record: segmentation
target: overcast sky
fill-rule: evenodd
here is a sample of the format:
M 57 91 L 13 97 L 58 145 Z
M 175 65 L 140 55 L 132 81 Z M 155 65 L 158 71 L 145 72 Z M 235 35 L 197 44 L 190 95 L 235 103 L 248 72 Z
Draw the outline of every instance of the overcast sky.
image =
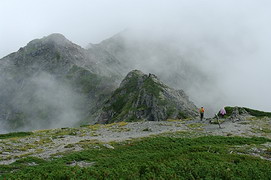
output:
M 237 27 L 225 27 L 229 25 L 244 26 L 250 26 L 250 22 L 255 24 L 254 29 L 265 32 L 270 31 L 270 1 L 233 0 L 146 0 L 65 0 L 0 0 L 0 57 L 17 50 L 31 40 L 35 38 L 39 38 L 55 32 L 63 33 L 70 40 L 82 46 L 86 46 L 89 42 L 96 43 L 126 28 L 151 28 L 154 26 L 158 29 L 166 30 L 170 28 L 191 27 L 186 29 L 190 31 L 196 31 L 191 28 L 202 28 L 203 33 L 216 27 L 226 31 L 225 33 L 235 33 Z M 267 28 L 258 29 L 259 24 L 263 25 L 268 22 Z M 201 29 L 196 30 L 201 32 Z
M 97 43 L 127 28 L 141 29 L 145 29 L 162 36 L 166 36 L 171 35 L 177 39 L 183 40 L 192 44 L 199 49 L 203 48 L 207 57 L 216 65 L 225 66 L 224 70 L 231 71 L 233 73 L 226 73 L 229 78 L 223 79 L 222 88 L 228 88 L 229 94 L 234 97 L 243 99 L 241 105 L 252 104 L 251 106 L 271 111 L 271 75 L 270 71 L 271 63 L 271 0 L 0 0 L 0 58 L 13 52 L 24 46 L 33 39 L 42 37 L 57 32 L 62 34 L 75 43 L 84 47 L 89 43 Z

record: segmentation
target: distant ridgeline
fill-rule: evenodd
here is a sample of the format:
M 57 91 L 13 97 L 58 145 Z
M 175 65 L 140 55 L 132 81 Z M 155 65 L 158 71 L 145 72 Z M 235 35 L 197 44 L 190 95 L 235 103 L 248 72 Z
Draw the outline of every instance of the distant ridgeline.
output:
M 252 116 L 259 117 L 267 117 L 271 118 L 271 112 L 266 112 L 252 109 L 245 107 L 232 107 L 229 106 L 225 107 L 225 109 L 227 113 L 225 117 L 227 117 L 231 116 L 235 108 L 236 109 L 237 109 L 239 113 L 239 115 L 248 114 Z

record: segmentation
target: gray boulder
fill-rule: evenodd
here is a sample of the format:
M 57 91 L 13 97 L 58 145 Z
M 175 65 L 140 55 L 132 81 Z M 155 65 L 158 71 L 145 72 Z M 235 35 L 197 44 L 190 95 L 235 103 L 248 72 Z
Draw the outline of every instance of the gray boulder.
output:
M 234 122 L 236 121 L 240 121 L 245 119 L 245 116 L 249 115 L 249 114 L 244 108 L 238 107 L 237 106 L 233 108 L 232 113 L 229 118 L 230 119 Z

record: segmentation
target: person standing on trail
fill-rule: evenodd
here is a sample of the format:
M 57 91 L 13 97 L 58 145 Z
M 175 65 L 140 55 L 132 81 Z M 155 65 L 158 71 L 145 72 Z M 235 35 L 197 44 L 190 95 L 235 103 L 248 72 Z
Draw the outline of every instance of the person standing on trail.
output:
M 201 107 L 199 111 L 200 112 L 200 116 L 201 122 L 203 119 L 204 115 L 204 111 L 205 111 L 203 107 Z
M 220 109 L 219 113 L 222 118 L 224 118 L 224 116 L 226 113 L 226 111 L 224 107 Z

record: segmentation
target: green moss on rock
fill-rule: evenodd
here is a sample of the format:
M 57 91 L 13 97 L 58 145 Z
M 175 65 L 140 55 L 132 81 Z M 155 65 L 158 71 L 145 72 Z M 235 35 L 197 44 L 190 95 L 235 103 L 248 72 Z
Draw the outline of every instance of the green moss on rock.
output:
M 11 132 L 13 133 L 4 134 L 0 134 L 0 139 L 4 139 L 18 137 L 22 137 L 29 136 L 33 134 L 32 132 Z
M 157 83 L 150 77 L 149 77 L 144 81 L 143 86 L 143 87 L 146 91 L 148 93 L 153 95 L 157 98 L 159 98 L 160 93 L 162 90 L 162 89 L 161 85 Z

